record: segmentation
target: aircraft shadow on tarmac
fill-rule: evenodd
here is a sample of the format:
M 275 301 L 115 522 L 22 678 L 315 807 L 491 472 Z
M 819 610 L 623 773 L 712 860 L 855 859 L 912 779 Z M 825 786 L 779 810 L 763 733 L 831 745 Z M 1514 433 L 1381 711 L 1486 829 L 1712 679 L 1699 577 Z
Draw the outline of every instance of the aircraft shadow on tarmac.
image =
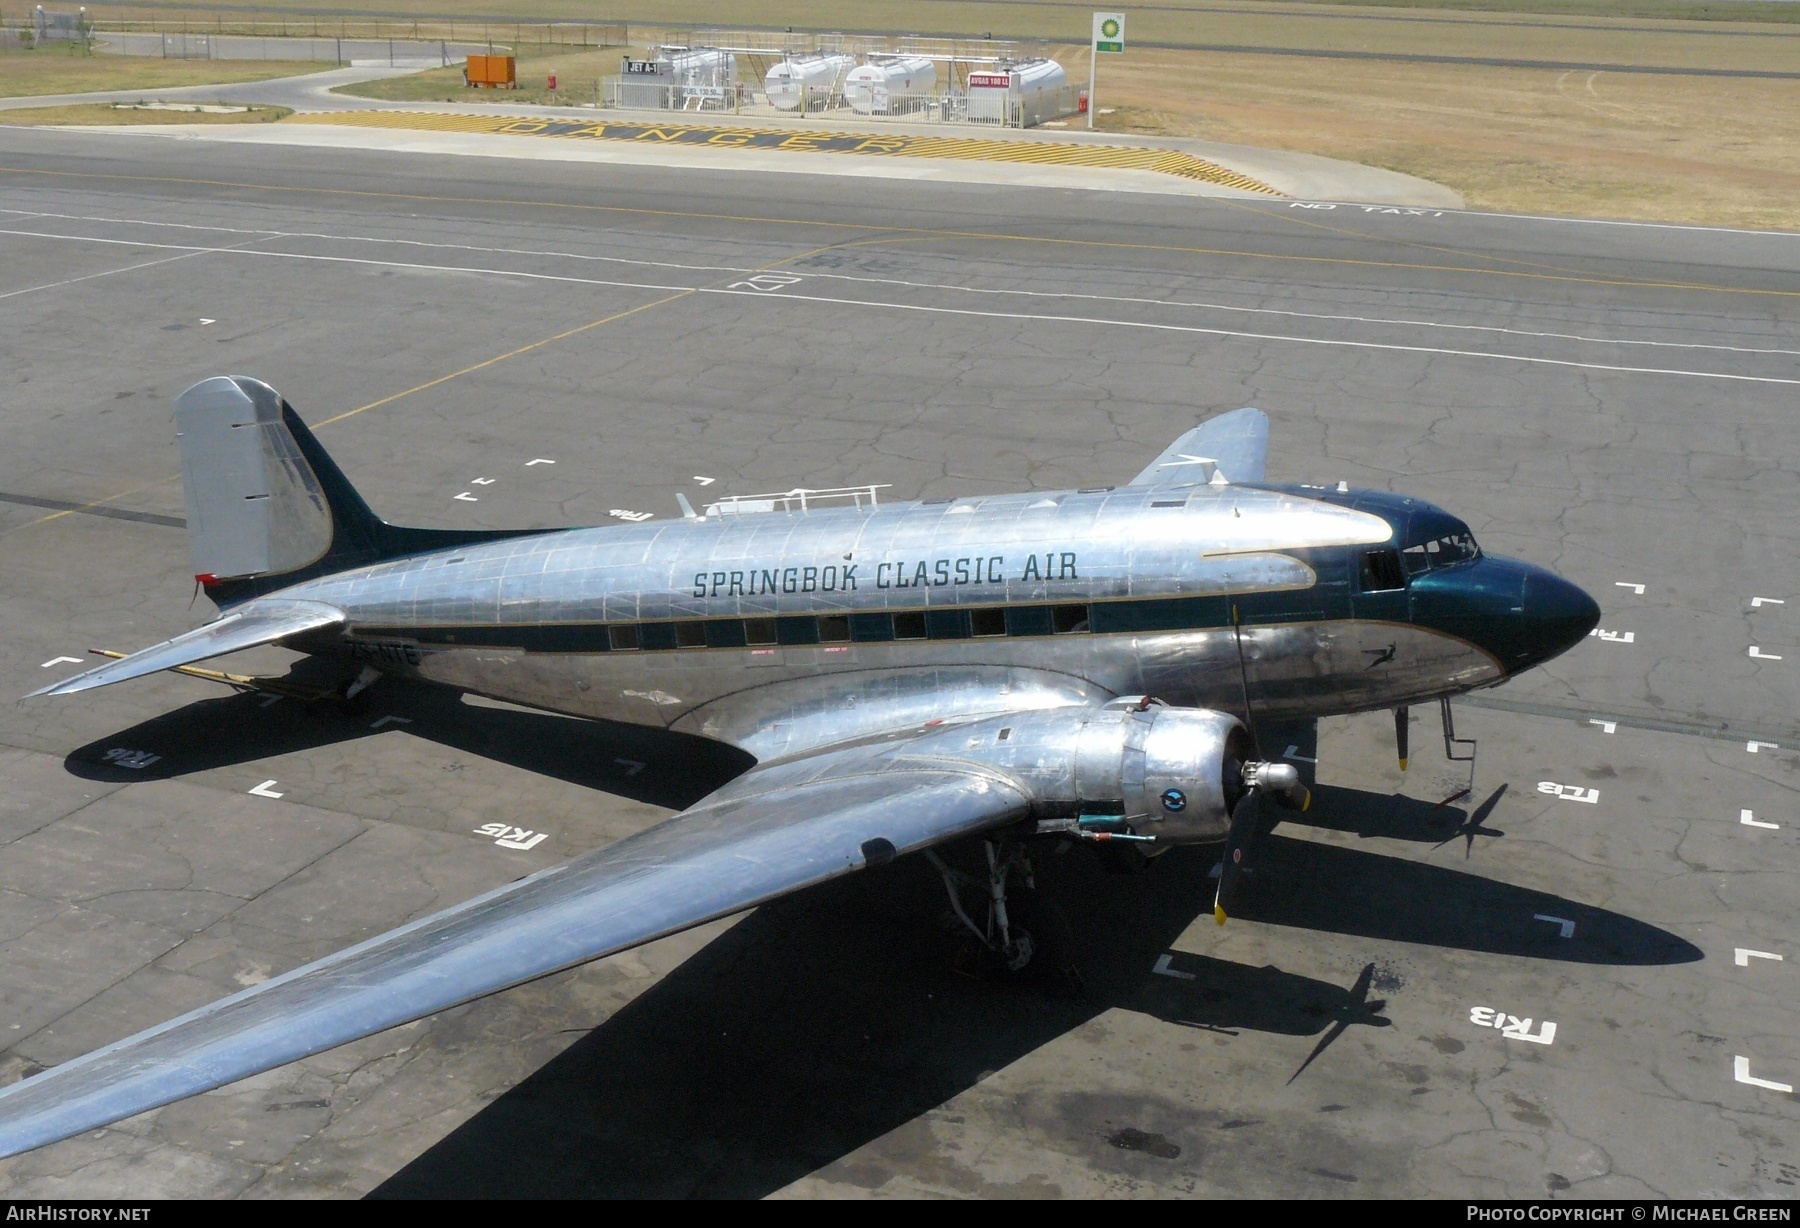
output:
M 1079 849 L 1038 859 L 1039 886 L 1075 919 L 1075 954 L 1087 991 L 1075 1000 L 958 971 L 958 936 L 945 926 L 943 888 L 917 856 L 763 906 L 373 1191 L 375 1197 L 664 1196 L 752 1197 L 770 1193 L 935 1108 L 993 1073 L 1116 1006 L 1215 1034 L 1255 1031 L 1297 1038 L 1291 1063 L 1270 1077 L 1301 1080 L 1347 1029 L 1390 1026 L 1385 1011 L 1405 1012 L 1404 981 L 1370 961 L 1349 988 L 1283 971 L 1167 949 L 1213 902 L 1208 849 L 1175 850 L 1136 875 L 1110 875 Z M 1650 964 L 1698 960 L 1700 951 L 1667 933 L 1617 914 L 1439 867 L 1274 834 L 1264 842 L 1259 880 L 1242 917 L 1348 935 L 1587 963 Z M 1535 912 L 1573 919 L 1576 937 L 1565 940 Z M 966 845 L 951 854 L 973 869 L 976 852 Z
M 384 732 L 371 726 L 383 716 L 406 719 L 405 732 L 467 753 L 512 765 L 541 775 L 671 809 L 685 808 L 753 765 L 753 757 L 721 743 L 677 733 L 514 708 L 469 704 L 454 690 L 388 678 L 380 684 L 367 711 L 350 716 L 330 700 L 307 703 L 289 699 L 264 706 L 267 696 L 235 693 L 193 703 L 85 745 L 66 756 L 66 770 L 83 778 L 122 783 L 179 777 L 216 768 L 331 745 Z M 107 756 L 120 749 L 155 754 L 157 760 L 137 769 Z

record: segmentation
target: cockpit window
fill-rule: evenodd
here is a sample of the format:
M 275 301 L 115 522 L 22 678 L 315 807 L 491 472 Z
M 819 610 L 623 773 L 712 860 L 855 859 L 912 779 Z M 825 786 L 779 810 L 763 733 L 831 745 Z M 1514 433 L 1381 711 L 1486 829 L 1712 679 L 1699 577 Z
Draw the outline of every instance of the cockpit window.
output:
M 1428 570 L 1465 562 L 1480 557 L 1480 549 L 1470 533 L 1465 530 L 1409 546 L 1402 553 L 1408 575 L 1418 575 Z

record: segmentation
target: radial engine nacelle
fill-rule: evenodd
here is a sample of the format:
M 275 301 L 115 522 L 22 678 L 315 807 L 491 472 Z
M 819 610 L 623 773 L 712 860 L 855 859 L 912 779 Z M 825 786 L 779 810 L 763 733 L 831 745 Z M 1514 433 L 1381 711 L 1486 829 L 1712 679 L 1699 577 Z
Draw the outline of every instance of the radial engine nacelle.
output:
M 1148 696 L 1120 697 L 1098 709 L 1055 709 L 984 722 L 957 752 L 999 769 L 1025 784 L 1034 800 L 1032 815 L 1040 820 L 1070 820 L 1091 831 L 1122 830 L 1166 844 L 1215 842 L 1226 837 L 1233 808 L 1248 788 L 1257 787 L 1292 808 L 1304 807 L 1307 793 L 1292 765 L 1255 762 L 1253 739 L 1238 718 L 1218 711 L 1170 707 Z

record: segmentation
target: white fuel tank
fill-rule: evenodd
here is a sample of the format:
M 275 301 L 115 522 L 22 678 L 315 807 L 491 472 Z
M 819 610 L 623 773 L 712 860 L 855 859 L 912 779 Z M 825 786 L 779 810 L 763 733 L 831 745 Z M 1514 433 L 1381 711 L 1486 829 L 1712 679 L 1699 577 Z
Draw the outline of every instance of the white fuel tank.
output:
M 917 56 L 878 57 L 851 70 L 845 79 L 844 90 L 846 99 L 855 110 L 863 114 L 904 114 L 914 109 L 934 93 L 937 80 L 936 68 L 931 60 Z
M 820 53 L 793 57 L 775 64 L 764 78 L 764 90 L 769 103 L 779 109 L 790 111 L 802 109 L 803 98 L 808 110 L 822 105 L 855 64 L 854 57 L 845 54 Z
M 670 71 L 676 83 L 685 87 L 720 88 L 728 86 L 736 79 L 737 65 L 735 54 L 711 47 L 690 49 L 672 50 L 668 57 Z

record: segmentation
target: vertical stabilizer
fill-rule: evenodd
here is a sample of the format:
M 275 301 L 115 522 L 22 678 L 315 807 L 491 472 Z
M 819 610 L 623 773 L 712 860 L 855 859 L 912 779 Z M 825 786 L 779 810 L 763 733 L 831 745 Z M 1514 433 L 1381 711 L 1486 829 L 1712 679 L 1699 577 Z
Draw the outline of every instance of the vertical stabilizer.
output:
M 333 514 L 320 483 L 283 421 L 281 398 L 270 386 L 250 378 L 222 376 L 208 379 L 187 390 L 176 402 L 176 423 L 181 455 L 191 557 L 195 574 L 205 582 L 295 572 L 323 558 L 333 545 Z
M 196 384 L 177 399 L 176 414 L 193 569 L 211 599 L 224 608 L 333 572 L 441 549 L 457 548 L 540 532 L 532 529 L 439 529 L 396 526 L 379 519 L 288 403 L 269 385 L 248 377 L 218 376 Z

